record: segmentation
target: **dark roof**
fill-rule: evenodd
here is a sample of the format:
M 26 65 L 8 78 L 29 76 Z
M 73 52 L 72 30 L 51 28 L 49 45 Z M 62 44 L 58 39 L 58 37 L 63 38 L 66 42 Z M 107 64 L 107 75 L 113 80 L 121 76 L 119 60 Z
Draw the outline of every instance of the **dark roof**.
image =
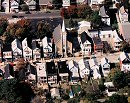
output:
M 85 32 L 82 32 L 81 35 L 81 40 L 82 44 L 87 40 L 91 43 L 93 43 L 93 41 L 91 37 Z
M 102 42 L 100 37 L 93 37 L 94 44 L 103 44 L 103 42 Z
M 58 63 L 57 61 L 59 72 L 60 73 L 68 73 L 69 69 L 67 67 L 66 61 L 59 61 Z
M 37 71 L 36 73 L 36 68 L 30 64 L 27 65 L 27 70 L 31 71 L 30 72 L 30 74 L 32 74 L 36 75 Z
M 75 52 L 77 52 L 81 50 L 80 45 L 80 44 L 77 37 L 73 37 L 73 43 L 72 41 L 73 47 L 75 50 Z
M 33 41 L 32 44 L 32 49 L 34 49 L 39 48 L 40 50 L 40 43 L 39 45 L 38 41 Z
M 3 52 L 10 51 L 12 51 L 11 45 L 9 44 L 5 44 L 7 45 L 3 45 Z
M 14 77 L 14 70 L 12 65 L 8 64 L 7 64 L 4 69 L 5 71 L 4 77 L 6 78 L 10 77 L 10 75 Z
M 46 70 L 48 75 L 52 75 L 57 74 L 57 70 L 56 69 L 55 64 L 52 60 L 51 62 L 46 62 Z
M 27 43 L 28 47 L 32 49 L 32 39 L 28 37 L 27 39 Z

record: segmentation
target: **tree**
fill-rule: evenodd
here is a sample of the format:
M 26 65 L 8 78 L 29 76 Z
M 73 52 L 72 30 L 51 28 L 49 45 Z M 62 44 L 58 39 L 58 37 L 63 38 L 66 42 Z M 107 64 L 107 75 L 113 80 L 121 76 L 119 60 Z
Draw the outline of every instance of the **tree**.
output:
M 29 6 L 27 4 L 23 4 L 21 5 L 22 11 L 29 11 Z
M 49 23 L 45 22 L 44 24 L 42 21 L 38 22 L 37 27 L 37 36 L 36 34 L 37 38 L 42 38 L 46 36 L 50 38 L 52 37 L 51 27 Z
M 120 69 L 118 68 L 112 68 L 109 74 L 108 73 L 108 78 L 112 81 L 116 74 L 116 73 L 120 72 Z
M 32 97 L 33 99 L 34 94 L 31 88 L 28 84 L 24 83 L 21 83 L 16 80 L 18 79 L 10 79 L 8 80 L 4 80 L 0 81 L 0 100 L 5 100 L 9 103 L 29 103 L 31 99 Z
M 91 15 L 90 17 L 90 21 L 92 25 L 93 28 L 99 28 L 100 27 L 102 23 L 101 18 L 101 16 L 100 16 L 98 11 L 94 11 Z
M 113 94 L 109 99 L 107 103 L 128 103 L 127 99 L 128 98 L 123 95 Z
M 30 36 L 31 32 L 31 28 L 32 30 L 31 26 L 30 22 L 31 23 L 30 21 L 25 19 L 20 19 L 22 20 L 17 21 L 17 23 L 15 23 L 9 24 L 6 30 L 6 34 L 5 32 L 6 36 L 5 34 L 6 37 L 10 37 L 10 36 L 14 38 L 17 38 L 22 39 L 26 37 Z
M 8 25 L 8 20 L 5 18 L 0 18 L 0 36 L 2 36 L 4 32 L 5 32 Z
M 56 9 L 58 9 L 62 7 L 62 0 L 52 0 L 52 3 Z
M 128 85 L 128 80 L 127 75 L 123 72 L 120 71 L 120 72 L 115 73 L 114 77 L 113 78 L 113 83 L 115 87 L 119 89 L 124 87 Z
M 121 44 L 120 50 L 123 51 L 127 52 L 128 51 L 130 50 L 130 46 L 129 43 L 125 42 L 127 41 L 122 41 Z

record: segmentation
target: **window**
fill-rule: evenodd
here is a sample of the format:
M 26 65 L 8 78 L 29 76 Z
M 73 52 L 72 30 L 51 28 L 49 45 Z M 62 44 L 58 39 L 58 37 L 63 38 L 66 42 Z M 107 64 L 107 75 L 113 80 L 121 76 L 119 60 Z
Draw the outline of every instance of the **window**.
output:
M 111 36 L 111 34 L 108 34 L 109 39 Z
M 105 38 L 105 35 L 103 35 L 103 38 Z

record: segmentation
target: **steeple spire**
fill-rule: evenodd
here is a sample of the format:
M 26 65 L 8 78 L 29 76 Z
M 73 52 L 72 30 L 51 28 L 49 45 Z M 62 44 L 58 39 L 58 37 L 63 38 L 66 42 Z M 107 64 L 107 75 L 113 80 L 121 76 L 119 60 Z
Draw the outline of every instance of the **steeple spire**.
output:
M 64 17 L 63 19 L 62 28 L 62 32 L 67 32 L 65 30 L 65 26 Z

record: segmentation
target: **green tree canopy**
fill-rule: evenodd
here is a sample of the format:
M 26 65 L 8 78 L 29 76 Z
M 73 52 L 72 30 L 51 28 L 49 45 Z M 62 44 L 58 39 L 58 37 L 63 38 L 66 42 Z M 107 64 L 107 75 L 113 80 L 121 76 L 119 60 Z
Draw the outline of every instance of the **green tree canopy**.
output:
M 128 103 L 127 99 L 128 98 L 123 95 L 113 94 L 115 95 L 112 95 L 109 99 L 107 103 Z
M 125 73 L 120 71 L 120 72 L 115 73 L 114 77 L 113 78 L 113 83 L 115 86 L 115 87 L 119 89 L 124 87 L 128 85 L 128 81 L 127 74 L 125 74 Z
M 55 8 L 56 6 L 56 9 L 58 9 L 62 7 L 62 0 L 52 0 L 52 4 L 53 4 Z
M 102 23 L 101 18 L 101 16 L 100 16 L 98 11 L 94 11 L 91 15 L 90 17 L 90 21 L 92 25 L 93 28 L 99 28 L 100 27 Z
M 38 21 L 37 28 L 37 35 L 36 33 L 37 38 L 42 38 L 46 36 L 51 38 L 52 36 L 51 28 L 50 24 L 46 22 L 47 23 L 43 23 L 41 20 L 39 23 Z
M 5 100 L 9 102 L 7 103 L 29 103 L 31 99 L 34 95 L 34 94 L 30 86 L 26 83 L 21 83 L 16 80 L 18 79 L 11 79 L 7 80 L 4 80 L 0 81 L 0 100 Z
M 0 36 L 2 36 L 4 32 L 5 32 L 8 25 L 8 20 L 5 18 L 0 18 Z

